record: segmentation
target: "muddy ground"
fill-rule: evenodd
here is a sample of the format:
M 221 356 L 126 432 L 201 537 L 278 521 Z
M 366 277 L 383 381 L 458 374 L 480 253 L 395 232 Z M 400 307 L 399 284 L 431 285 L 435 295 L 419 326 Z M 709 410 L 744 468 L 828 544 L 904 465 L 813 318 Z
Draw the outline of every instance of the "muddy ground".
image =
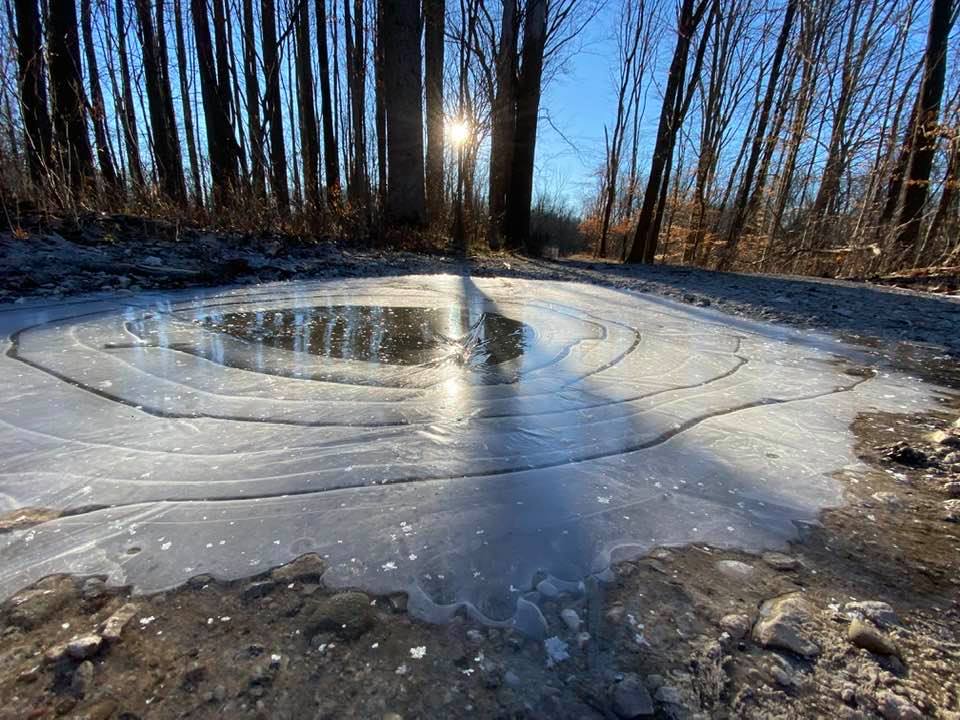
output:
M 860 415 L 854 427 L 864 471 L 840 473 L 849 504 L 828 512 L 784 553 L 759 557 L 701 546 L 658 549 L 642 560 L 618 563 L 609 579 L 588 582 L 579 594 L 556 594 L 543 585 L 539 604 L 549 624 L 545 637 L 532 638 L 458 619 L 446 626 L 423 625 L 406 614 L 404 596 L 380 598 L 325 589 L 322 558 L 308 556 L 263 576 L 228 585 L 204 576 L 168 593 L 143 598 L 105 587 L 100 579 L 49 577 L 4 604 L 0 613 L 0 718 L 145 718 L 217 717 L 308 718 L 689 718 L 960 718 L 960 432 L 957 396 L 945 390 L 942 411 L 921 416 Z M 728 275 L 672 268 L 625 268 L 587 263 L 552 263 L 502 256 L 471 259 L 469 272 L 588 281 L 653 292 L 739 314 L 831 330 L 883 349 L 891 339 L 907 343 L 888 359 L 959 388 L 950 352 L 960 351 L 960 307 L 955 299 L 807 279 Z M 321 243 L 308 248 L 212 238 L 192 245 L 141 236 L 137 241 L 49 237 L 3 238 L 0 270 L 7 301 L 94 292 L 325 276 L 463 271 L 464 264 L 452 258 L 352 250 Z M 45 520 L 22 511 L 0 519 L 0 532 Z M 97 262 L 64 265 L 65 254 L 96 252 Z M 231 254 L 246 260 L 228 265 Z

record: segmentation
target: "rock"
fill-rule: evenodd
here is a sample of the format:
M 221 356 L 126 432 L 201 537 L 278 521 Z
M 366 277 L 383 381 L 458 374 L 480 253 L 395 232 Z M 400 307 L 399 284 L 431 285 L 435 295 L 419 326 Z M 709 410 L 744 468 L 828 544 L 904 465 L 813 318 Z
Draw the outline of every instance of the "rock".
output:
M 663 685 L 657 689 L 654 697 L 657 702 L 678 705 L 682 705 L 682 698 L 678 689 L 674 687 Z
M 729 614 L 720 619 L 720 627 L 731 636 L 731 638 L 738 641 L 744 638 L 750 630 L 751 622 L 748 616 L 740 614 Z
M 950 498 L 960 498 L 960 481 L 953 481 L 946 483 L 943 487 L 943 489 Z
M 141 264 L 150 267 L 159 267 L 164 264 L 162 258 L 154 255 L 149 255 L 141 258 Z
M 40 666 L 37 665 L 22 671 L 18 674 L 16 679 L 18 683 L 29 684 L 35 682 L 39 677 Z
M 889 460 L 905 466 L 916 468 L 926 467 L 929 461 L 928 456 L 924 452 L 901 441 L 885 450 L 884 457 Z
M 547 657 L 547 667 L 552 667 L 570 658 L 569 651 L 569 645 L 558 637 L 554 636 L 546 639 L 544 642 L 544 646 Z
M 881 692 L 877 696 L 878 710 L 881 716 L 886 720 L 920 720 L 924 717 L 920 710 L 904 698 L 886 690 Z
M 844 605 L 844 611 L 868 619 L 879 626 L 884 627 L 901 624 L 900 620 L 891 606 L 885 602 L 877 601 L 860 601 L 856 602 L 849 602 Z
M 206 679 L 208 675 L 208 670 L 206 666 L 197 662 L 192 662 L 184 672 L 181 678 L 180 687 L 189 692 L 194 691 L 200 683 Z
M 729 578 L 739 580 L 744 580 L 748 578 L 753 574 L 754 570 L 753 566 L 743 562 L 734 560 L 722 560 L 715 563 L 716 569 Z
M 299 557 L 290 563 L 275 569 L 271 573 L 271 578 L 279 583 L 288 584 L 292 582 L 309 583 L 319 583 L 326 569 L 326 563 L 317 553 L 309 553 Z
M 241 599 L 246 602 L 265 597 L 274 591 L 277 585 L 276 580 L 261 580 L 249 584 L 243 590 L 241 594 Z
M 763 561 L 770 567 L 779 571 L 791 571 L 800 568 L 800 561 L 796 558 L 787 555 L 782 553 L 772 552 L 766 553 L 762 556 Z
M 794 593 L 765 601 L 760 608 L 760 618 L 753 627 L 753 639 L 762 647 L 787 650 L 803 657 L 814 657 L 820 654 L 820 648 L 805 636 L 805 629 L 811 625 L 813 620 L 813 609 L 800 593 Z
M 67 642 L 66 647 L 67 654 L 72 658 L 79 660 L 84 660 L 91 657 L 97 653 L 101 646 L 103 639 L 99 634 L 91 633 L 74 638 Z
M 937 444 L 949 447 L 960 449 L 960 434 L 955 431 L 945 430 L 934 431 L 929 437 L 931 441 Z
M 101 635 L 103 639 L 111 642 L 115 642 L 119 640 L 123 631 L 129 622 L 136 616 L 139 611 L 139 606 L 133 603 L 127 603 L 105 620 L 101 627 Z
M 856 700 L 856 688 L 851 684 L 845 684 L 840 693 L 841 700 L 846 704 L 851 706 L 855 704 Z
M 522 683 L 522 679 L 514 672 L 509 670 L 504 673 L 503 680 L 508 686 L 513 687 L 519 687 Z
M 79 697 L 84 697 L 90 692 L 93 687 L 95 669 L 93 663 L 88 660 L 84 660 L 76 669 L 73 674 L 71 682 L 71 688 Z
M 890 656 L 899 656 L 899 652 L 894 644 L 882 633 L 871 625 L 855 618 L 851 622 L 847 632 L 848 639 L 853 645 L 879 655 Z
M 406 613 L 409 601 L 407 593 L 400 592 L 402 593 L 395 593 L 388 596 L 388 601 L 391 611 L 398 614 Z
M 332 632 L 346 640 L 356 640 L 374 626 L 376 618 L 368 596 L 359 592 L 345 592 L 315 601 L 306 607 L 306 629 L 309 637 L 321 632 Z
M 48 648 L 44 653 L 44 660 L 48 663 L 55 663 L 67 657 L 67 642 L 56 644 Z
M 560 596 L 560 591 L 553 583 L 548 580 L 543 580 L 535 587 L 544 598 L 554 598 Z
M 98 599 L 106 595 L 107 591 L 106 583 L 101 578 L 95 577 L 90 577 L 85 580 L 81 588 L 81 597 L 85 600 L 89 601 Z
M 612 708 L 616 716 L 622 720 L 630 720 L 637 718 L 654 716 L 654 704 L 649 692 L 640 679 L 635 675 L 629 674 L 613 687 Z
M 38 582 L 35 587 L 17 594 L 8 602 L 9 611 L 8 620 L 10 624 L 25 630 L 30 630 L 42 624 L 56 613 L 64 606 L 74 593 L 74 584 L 70 578 L 62 577 L 50 577 Z
M 942 519 L 949 522 L 960 522 L 960 499 L 952 499 L 943 502 L 942 504 L 943 510 Z
M 579 630 L 581 623 L 581 619 L 575 610 L 571 608 L 567 608 L 560 612 L 561 618 L 571 631 L 576 632 Z
M 77 712 L 72 716 L 72 720 L 107 720 L 113 717 L 117 707 L 116 701 L 111 698 L 104 698 L 96 701 L 91 704 L 86 706 Z M 126 720 L 129 714 L 125 713 L 120 716 L 122 720 Z
M 485 639 L 483 633 L 475 629 L 471 629 L 466 632 L 466 636 L 468 640 L 473 643 L 478 645 L 483 643 Z

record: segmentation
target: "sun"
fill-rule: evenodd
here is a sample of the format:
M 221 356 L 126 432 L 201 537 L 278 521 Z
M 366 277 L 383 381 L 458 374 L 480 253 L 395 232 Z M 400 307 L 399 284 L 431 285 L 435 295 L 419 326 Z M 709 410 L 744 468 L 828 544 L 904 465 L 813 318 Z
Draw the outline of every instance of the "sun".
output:
M 450 143 L 457 147 L 465 144 L 469 141 L 471 134 L 471 127 L 468 121 L 461 119 L 452 119 L 447 121 L 446 126 L 446 133 Z

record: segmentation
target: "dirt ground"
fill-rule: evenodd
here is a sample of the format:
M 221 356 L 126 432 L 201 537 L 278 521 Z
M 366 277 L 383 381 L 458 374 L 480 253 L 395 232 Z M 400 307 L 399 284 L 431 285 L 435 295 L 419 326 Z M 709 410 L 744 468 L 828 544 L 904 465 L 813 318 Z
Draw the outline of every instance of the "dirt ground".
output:
M 826 512 L 787 552 L 759 557 L 702 546 L 658 549 L 643 559 L 615 564 L 609 577 L 588 581 L 582 592 L 569 595 L 541 585 L 539 605 L 548 622 L 547 636 L 534 638 L 474 624 L 463 616 L 444 626 L 424 625 L 407 615 L 404 596 L 373 597 L 357 592 L 334 592 L 323 586 L 323 559 L 309 555 L 267 574 L 228 584 L 204 576 L 168 593 L 145 597 L 106 587 L 99 578 L 49 577 L 4 603 L 0 612 L 0 718 L 377 718 L 816 718 L 960 718 L 960 431 L 957 393 L 944 390 L 941 411 L 921 416 L 863 414 L 853 424 L 864 471 L 840 473 L 848 504 Z M 667 268 L 638 269 L 494 257 L 473 259 L 469 271 L 581 280 L 645 290 L 739 314 L 831 330 L 882 349 L 890 338 L 907 343 L 886 358 L 950 387 L 960 388 L 954 354 L 960 349 L 960 307 L 955 299 L 806 279 L 735 276 Z M 165 240 L 138 250 L 126 284 L 111 266 L 63 277 L 50 264 L 34 263 L 34 287 L 4 285 L 8 301 L 94 291 L 200 284 L 195 275 L 162 275 L 159 266 L 207 271 Z M 350 251 L 323 244 L 310 255 L 276 250 L 276 265 L 303 263 L 301 270 L 246 270 L 232 278 L 204 274 L 204 285 L 217 281 L 256 282 L 287 277 L 456 271 L 463 266 L 451 258 Z M 0 534 L 45 520 L 44 514 L 22 511 L 0 518 Z M 8 238 L 0 265 L 12 277 L 25 240 Z M 62 238 L 52 241 L 51 255 L 90 247 Z M 248 258 L 269 257 L 268 250 L 237 245 L 235 252 Z M 136 267 L 152 254 L 162 262 L 141 273 Z M 91 245 L 105 257 L 125 250 L 113 240 L 110 251 Z

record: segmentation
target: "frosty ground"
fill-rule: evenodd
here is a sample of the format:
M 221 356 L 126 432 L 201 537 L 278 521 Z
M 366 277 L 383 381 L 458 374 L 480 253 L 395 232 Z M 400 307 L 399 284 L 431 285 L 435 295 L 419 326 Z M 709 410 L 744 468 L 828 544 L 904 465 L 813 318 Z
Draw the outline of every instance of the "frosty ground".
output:
M 7 701 L 0 717 L 155 717 L 616 717 L 959 717 L 960 692 L 955 679 L 960 666 L 956 505 L 960 442 L 954 393 L 944 388 L 939 409 L 918 415 L 864 414 L 855 419 L 856 453 L 869 469 L 855 478 L 839 475 L 848 503 L 821 516 L 786 553 L 751 556 L 699 544 L 654 550 L 648 557 L 616 564 L 614 576 L 567 592 L 542 584 L 540 605 L 548 625 L 542 637 L 479 625 L 460 615 L 447 625 L 426 625 L 410 618 L 403 595 L 377 597 L 326 587 L 324 561 L 312 555 L 262 575 L 227 584 L 203 576 L 165 594 L 132 597 L 93 578 L 48 577 L 4 605 L 0 693 Z M 572 280 L 656 293 L 725 312 L 836 332 L 869 348 L 880 364 L 918 374 L 943 386 L 956 386 L 954 368 L 960 319 L 957 299 L 811 279 L 726 275 L 668 268 L 627 268 L 587 263 L 548 263 L 504 255 L 463 260 L 398 253 L 348 252 L 327 244 L 307 250 L 225 243 L 200 259 L 191 254 L 200 245 L 138 244 L 134 261 L 118 271 L 112 261 L 133 248 L 122 243 L 82 245 L 47 236 L 49 259 L 27 263 L 12 238 L 3 259 L 8 272 L 33 279 L 11 289 L 7 300 L 40 295 L 73 300 L 71 293 L 233 281 L 244 284 L 287 277 L 400 275 L 441 272 Z M 99 257 L 97 268 L 64 275 L 66 253 L 90 260 L 91 251 Z M 17 512 L 3 519 L 8 533 L 48 518 Z

